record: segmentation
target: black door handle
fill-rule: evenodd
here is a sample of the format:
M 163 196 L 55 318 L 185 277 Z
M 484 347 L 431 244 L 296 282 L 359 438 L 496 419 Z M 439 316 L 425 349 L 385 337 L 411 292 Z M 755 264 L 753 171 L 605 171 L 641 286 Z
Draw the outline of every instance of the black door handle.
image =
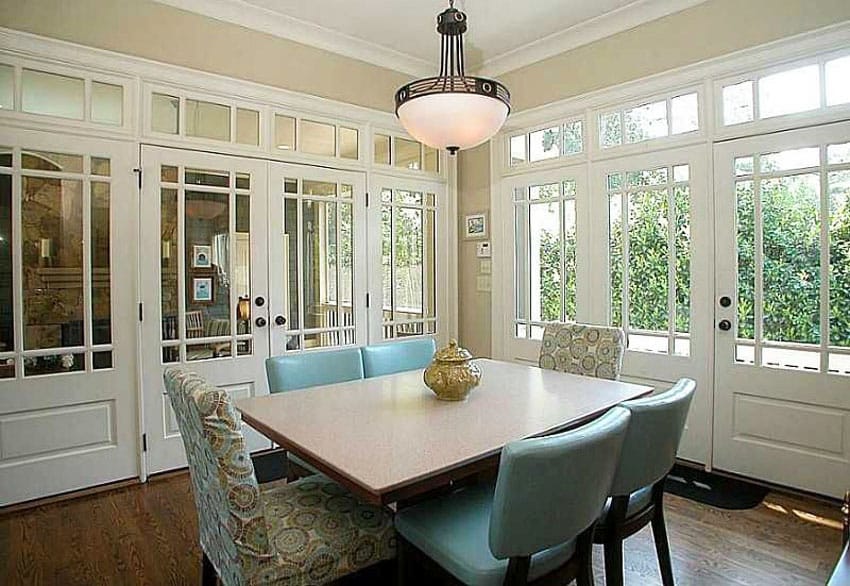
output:
M 255 325 L 260 328 L 265 327 L 267 323 L 266 319 L 262 317 L 257 317 L 255 321 Z
M 726 308 L 730 306 L 731 304 L 731 298 L 727 296 L 723 296 L 719 298 L 719 303 L 722 307 Z
M 256 306 L 261 307 L 265 304 L 265 300 L 263 296 L 259 296 L 255 298 L 255 302 Z
M 718 328 L 723 331 L 728 331 L 730 330 L 732 325 L 730 321 L 725 319 L 721 320 L 718 324 Z
M 275 323 L 277 326 L 281 326 L 285 325 L 287 320 L 286 319 L 283 315 L 277 315 L 275 318 Z

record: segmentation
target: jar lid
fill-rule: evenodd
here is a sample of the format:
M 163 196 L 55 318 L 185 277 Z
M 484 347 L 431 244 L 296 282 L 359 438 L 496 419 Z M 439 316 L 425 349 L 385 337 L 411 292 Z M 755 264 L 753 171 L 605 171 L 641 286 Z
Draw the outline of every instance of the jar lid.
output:
M 434 360 L 444 362 L 463 362 L 471 360 L 473 358 L 471 353 L 467 350 L 459 346 L 455 339 L 451 339 L 448 346 L 440 349 L 434 354 Z

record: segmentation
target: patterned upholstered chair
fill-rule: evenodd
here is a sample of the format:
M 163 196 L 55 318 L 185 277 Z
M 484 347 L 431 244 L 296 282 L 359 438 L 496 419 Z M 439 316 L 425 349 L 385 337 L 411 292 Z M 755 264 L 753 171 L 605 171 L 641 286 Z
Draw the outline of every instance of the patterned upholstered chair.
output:
M 615 380 L 619 379 L 625 347 L 625 335 L 621 329 L 613 327 L 569 323 L 550 323 L 545 326 L 539 358 L 539 367 L 575 374 Z
M 318 475 L 287 484 L 275 483 L 271 487 L 259 486 L 241 429 L 241 418 L 225 391 L 209 384 L 199 376 L 178 368 L 169 368 L 165 374 L 166 388 L 176 415 L 186 451 L 199 522 L 204 584 L 215 584 L 217 576 L 225 586 L 256 584 L 312 585 L 326 583 L 395 555 L 395 537 L 390 513 L 384 509 L 362 503 L 328 478 Z

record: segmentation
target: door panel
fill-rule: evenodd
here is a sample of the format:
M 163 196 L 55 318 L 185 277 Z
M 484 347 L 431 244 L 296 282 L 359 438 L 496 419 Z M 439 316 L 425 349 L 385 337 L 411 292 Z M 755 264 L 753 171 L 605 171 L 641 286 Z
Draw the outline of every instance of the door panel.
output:
M 139 439 L 135 395 L 135 339 L 136 227 L 137 192 L 132 175 L 134 146 L 116 142 L 6 129 L 0 160 L 0 506 L 139 475 Z
M 850 261 L 850 124 L 845 123 L 729 142 L 714 149 L 717 196 L 716 229 L 717 287 L 715 465 L 723 469 L 837 497 L 844 493 L 850 473 L 850 336 L 850 276 L 847 271 Z
M 162 374 L 167 366 L 183 365 L 228 391 L 234 399 L 268 394 L 264 365 L 269 349 L 269 314 L 267 268 L 267 162 L 202 153 L 144 146 L 142 150 L 143 198 L 141 209 L 142 275 L 142 297 L 145 313 L 142 330 L 144 399 L 148 473 L 185 466 L 185 456 L 176 421 L 164 389 Z M 269 447 L 270 442 L 252 429 L 244 427 L 252 450 Z

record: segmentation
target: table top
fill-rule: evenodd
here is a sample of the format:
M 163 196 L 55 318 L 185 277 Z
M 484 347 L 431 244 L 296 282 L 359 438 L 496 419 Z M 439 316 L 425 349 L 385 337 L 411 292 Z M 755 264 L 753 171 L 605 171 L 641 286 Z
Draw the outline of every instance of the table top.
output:
M 481 383 L 464 402 L 441 402 L 424 383 L 421 370 L 239 400 L 237 407 L 248 424 L 371 502 L 386 504 L 421 493 L 465 469 L 467 473 L 476 471 L 470 467 L 489 459 L 491 467 L 504 445 L 512 441 L 564 430 L 594 418 L 621 402 L 651 393 L 651 387 L 574 375 L 507 362 L 477 359 L 482 375 Z

